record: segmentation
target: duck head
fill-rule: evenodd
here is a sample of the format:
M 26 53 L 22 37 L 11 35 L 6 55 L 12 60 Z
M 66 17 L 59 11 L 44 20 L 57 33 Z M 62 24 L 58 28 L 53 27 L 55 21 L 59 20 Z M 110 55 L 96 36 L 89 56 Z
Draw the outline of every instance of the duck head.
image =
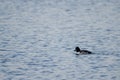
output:
M 80 48 L 78 47 L 76 47 L 74 51 L 79 52 L 80 52 Z

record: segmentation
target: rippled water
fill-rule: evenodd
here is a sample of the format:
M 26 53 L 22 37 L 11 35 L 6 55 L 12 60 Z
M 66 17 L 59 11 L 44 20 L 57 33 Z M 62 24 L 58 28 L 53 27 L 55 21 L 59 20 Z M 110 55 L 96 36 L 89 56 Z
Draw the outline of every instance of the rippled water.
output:
M 119 16 L 120 8 L 119 10 L 120 0 L 103 0 L 105 1 L 97 0 L 57 0 L 32 0 L 28 1 L 24 0 L 0 0 L 0 80 L 120 80 L 120 48 L 119 50 L 120 44 L 120 14 Z M 76 56 L 74 51 L 73 51 L 76 46 L 79 46 L 80 48 L 90 50 L 95 54 L 87 55 L 82 55 Z

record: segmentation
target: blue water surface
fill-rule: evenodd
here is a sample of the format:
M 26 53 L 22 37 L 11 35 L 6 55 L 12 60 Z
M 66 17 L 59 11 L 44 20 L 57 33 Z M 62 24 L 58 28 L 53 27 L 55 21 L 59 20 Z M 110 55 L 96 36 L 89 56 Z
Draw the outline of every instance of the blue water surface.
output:
M 120 10 L 120 0 L 27 0 L 0 0 L 0 80 L 120 80 L 120 48 L 119 50 L 120 44 L 120 14 L 119 16 Z M 91 51 L 95 54 L 87 55 L 75 55 L 74 49 L 77 45 L 82 49 L 86 49 Z

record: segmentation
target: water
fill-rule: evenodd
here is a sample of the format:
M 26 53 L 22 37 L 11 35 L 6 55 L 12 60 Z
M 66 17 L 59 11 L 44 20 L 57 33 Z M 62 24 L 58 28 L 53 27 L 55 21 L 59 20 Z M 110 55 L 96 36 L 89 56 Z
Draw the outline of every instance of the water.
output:
M 10 0 L 4 1 L 0 0 L 0 80 L 120 80 L 120 48 L 119 50 L 120 44 L 120 14 L 119 16 L 120 8 L 119 10 L 120 1 L 118 0 L 90 1 L 92 0 L 61 0 L 63 1 L 57 0 L 33 0 L 29 1 L 21 0 L 20 1 L 16 0 Z M 76 46 L 79 46 L 80 48 L 89 50 L 95 53 L 91 55 L 82 55 L 76 56 L 74 51 L 73 51 Z

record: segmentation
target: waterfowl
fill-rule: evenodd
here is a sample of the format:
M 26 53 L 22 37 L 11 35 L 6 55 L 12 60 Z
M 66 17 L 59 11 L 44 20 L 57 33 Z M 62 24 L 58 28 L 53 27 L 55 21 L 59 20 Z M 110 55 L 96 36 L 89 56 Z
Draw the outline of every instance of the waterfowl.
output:
M 79 54 L 92 54 L 92 52 L 87 50 L 82 50 L 78 47 L 76 47 L 74 51 L 79 52 L 81 53 Z M 77 55 L 79 55 L 78 53 Z

